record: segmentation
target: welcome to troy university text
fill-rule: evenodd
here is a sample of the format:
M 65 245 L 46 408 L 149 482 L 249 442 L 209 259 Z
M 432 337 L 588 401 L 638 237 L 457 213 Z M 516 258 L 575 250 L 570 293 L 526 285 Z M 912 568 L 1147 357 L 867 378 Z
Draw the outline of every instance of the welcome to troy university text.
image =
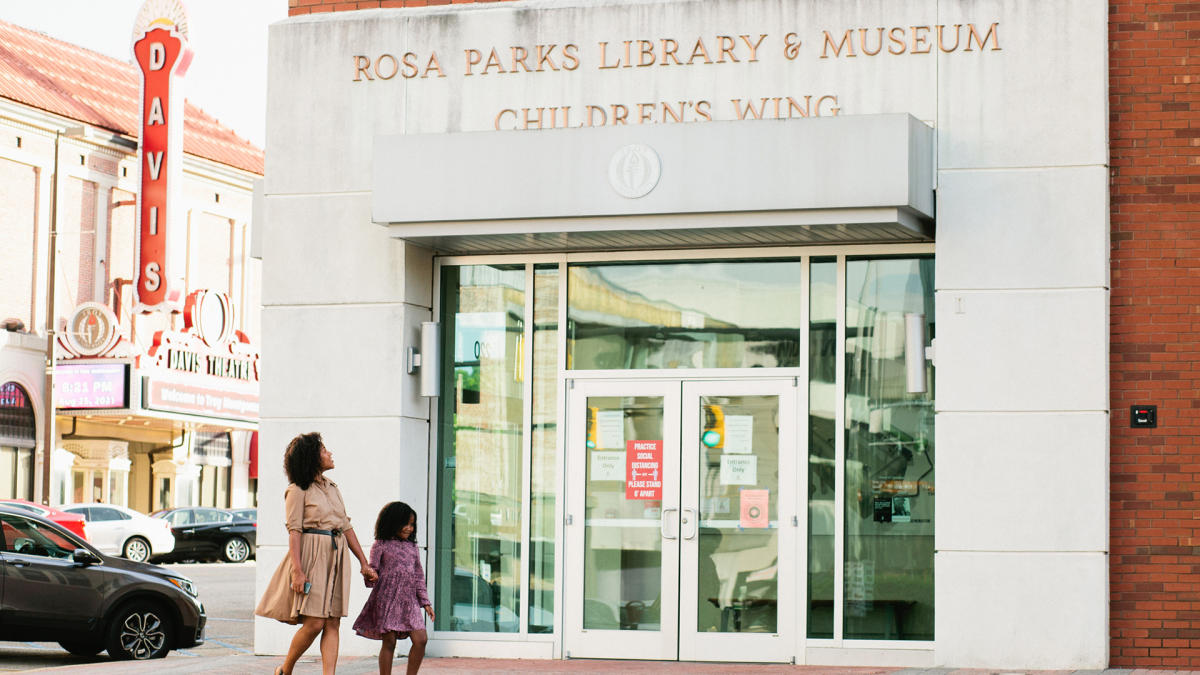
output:
M 449 71 L 467 78 L 502 77 L 540 73 L 572 73 L 588 67 L 600 72 L 653 68 L 720 67 L 782 59 L 784 63 L 802 58 L 806 42 L 792 31 L 774 39 L 767 33 L 711 36 L 685 40 L 666 38 L 596 42 L 590 62 L 578 43 L 550 43 L 455 50 L 462 60 Z M 999 21 L 988 24 L 935 24 L 822 31 L 813 52 L 820 59 L 855 59 L 877 57 L 908 57 L 939 53 L 972 52 L 979 54 L 1001 50 Z M 715 104 L 708 97 L 688 100 L 587 103 L 501 108 L 491 119 L 495 130 L 531 129 L 713 121 Z M 730 98 L 728 112 L 715 117 L 738 120 L 749 119 L 837 116 L 843 108 L 836 93 L 821 92 L 763 97 Z M 443 58 L 433 49 L 426 52 L 411 51 L 401 54 L 353 55 L 353 82 L 447 78 Z

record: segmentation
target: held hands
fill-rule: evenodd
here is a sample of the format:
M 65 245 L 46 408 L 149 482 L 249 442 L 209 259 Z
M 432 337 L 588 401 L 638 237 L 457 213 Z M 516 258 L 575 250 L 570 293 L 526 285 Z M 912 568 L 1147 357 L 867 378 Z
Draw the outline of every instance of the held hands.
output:
M 297 593 L 302 593 L 304 585 L 307 581 L 306 576 L 301 570 L 294 570 L 292 573 L 291 589 Z
M 424 608 L 425 612 L 428 616 L 430 621 L 435 621 L 435 615 L 434 611 L 430 605 L 425 605 Z
M 373 584 L 378 578 L 377 572 L 367 564 L 363 564 L 360 571 L 364 579 L 364 582 L 369 586 Z

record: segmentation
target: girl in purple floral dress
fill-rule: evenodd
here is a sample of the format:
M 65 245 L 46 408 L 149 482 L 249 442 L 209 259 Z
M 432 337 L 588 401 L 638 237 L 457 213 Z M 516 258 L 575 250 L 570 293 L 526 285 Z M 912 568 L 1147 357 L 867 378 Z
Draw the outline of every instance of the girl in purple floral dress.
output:
M 391 502 L 384 507 L 377 518 L 374 543 L 371 548 L 370 566 L 378 572 L 378 581 L 366 583 L 373 590 L 353 626 L 356 632 L 363 637 L 382 640 L 378 663 L 380 675 L 390 675 L 397 639 L 411 638 L 412 646 L 408 654 L 407 675 L 416 675 L 424 655 L 427 638 L 422 608 L 431 621 L 435 618 L 428 596 L 423 572 L 416 543 L 416 515 L 413 509 L 403 502 Z

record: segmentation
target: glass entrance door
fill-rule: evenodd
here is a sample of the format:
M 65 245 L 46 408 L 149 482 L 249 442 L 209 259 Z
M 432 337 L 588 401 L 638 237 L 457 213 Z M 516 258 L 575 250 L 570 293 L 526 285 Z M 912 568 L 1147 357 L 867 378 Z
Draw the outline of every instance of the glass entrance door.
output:
M 796 388 L 790 380 L 686 382 L 676 381 L 576 381 L 568 391 L 566 540 L 567 546 L 565 648 L 568 656 L 669 660 L 788 661 L 795 652 L 796 562 Z
M 800 606 L 795 580 L 798 521 L 796 466 L 796 388 L 791 380 L 728 382 L 692 382 L 683 384 L 681 524 L 680 535 L 680 658 L 684 660 L 721 661 L 725 660 L 777 662 L 790 660 L 795 652 L 795 608 Z
M 674 660 L 678 655 L 679 471 L 680 386 L 678 382 L 603 382 L 577 382 L 568 392 L 568 436 L 566 528 L 567 560 L 566 652 L 569 657 Z

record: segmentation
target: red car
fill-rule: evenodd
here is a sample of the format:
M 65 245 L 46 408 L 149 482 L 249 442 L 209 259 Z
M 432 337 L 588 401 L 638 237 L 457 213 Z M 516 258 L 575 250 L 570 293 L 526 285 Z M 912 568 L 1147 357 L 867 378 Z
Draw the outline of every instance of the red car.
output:
M 82 538 L 88 540 L 85 525 L 86 520 L 82 515 L 71 513 L 25 500 L 17 499 L 0 499 L 0 503 L 27 511 L 47 519 L 61 526 Z

